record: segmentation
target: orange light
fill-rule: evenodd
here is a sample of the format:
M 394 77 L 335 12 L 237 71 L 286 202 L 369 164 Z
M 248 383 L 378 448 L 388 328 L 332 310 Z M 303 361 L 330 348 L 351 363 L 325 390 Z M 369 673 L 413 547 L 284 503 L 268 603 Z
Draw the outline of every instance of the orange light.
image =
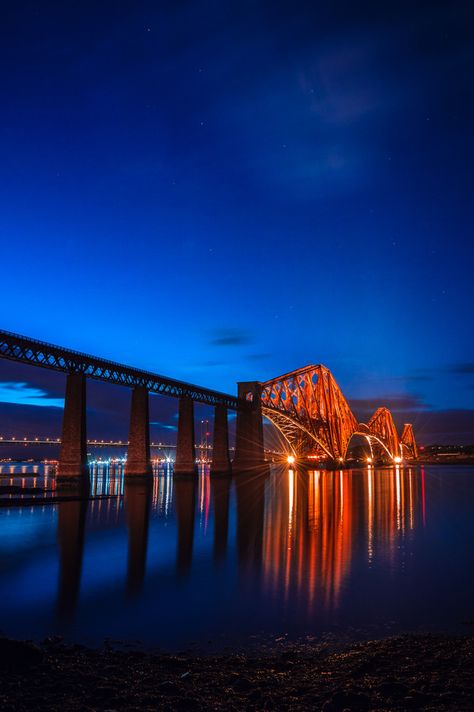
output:
M 293 464 L 295 461 L 295 457 L 293 455 L 289 455 L 287 458 L 287 462 L 290 464 Z

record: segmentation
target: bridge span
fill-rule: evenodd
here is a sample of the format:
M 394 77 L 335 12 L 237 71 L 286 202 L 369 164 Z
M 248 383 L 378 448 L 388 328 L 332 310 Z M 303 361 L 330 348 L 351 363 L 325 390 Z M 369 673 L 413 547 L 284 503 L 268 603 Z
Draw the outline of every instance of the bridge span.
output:
M 267 418 L 278 429 L 295 457 L 344 462 L 352 437 L 361 436 L 367 440 L 372 456 L 381 453 L 392 462 L 399 463 L 405 458 L 417 459 L 417 448 L 411 424 L 406 424 L 400 438 L 387 408 L 379 408 L 367 423 L 358 423 L 329 369 L 321 365 L 311 365 L 265 382 L 238 382 L 238 395 L 232 395 L 174 379 L 9 332 L 0 330 L 0 358 L 66 373 L 66 388 L 60 452 L 57 478 L 59 482 L 71 482 L 88 476 L 86 425 L 86 380 L 91 379 L 131 388 L 130 419 L 126 476 L 151 475 L 149 419 L 149 393 L 179 398 L 178 428 L 174 471 L 177 476 L 196 474 L 196 453 L 194 423 L 194 402 L 214 406 L 214 427 L 211 470 L 216 474 L 231 472 L 227 411 L 231 409 L 237 412 L 235 453 L 232 464 L 233 471 L 247 470 L 264 465 L 263 418 Z

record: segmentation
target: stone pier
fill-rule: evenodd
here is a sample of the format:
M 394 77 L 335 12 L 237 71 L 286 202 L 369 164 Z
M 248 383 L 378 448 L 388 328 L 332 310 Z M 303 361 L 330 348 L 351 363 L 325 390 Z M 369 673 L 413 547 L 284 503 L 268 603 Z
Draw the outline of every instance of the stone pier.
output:
M 78 479 L 87 479 L 89 473 L 87 461 L 86 416 L 86 379 L 83 373 L 71 373 L 67 377 L 62 429 L 62 436 L 57 476 L 57 481 L 64 483 L 77 483 Z
M 195 461 L 195 439 L 194 416 L 194 404 L 191 398 L 182 396 L 179 400 L 179 415 L 175 465 L 174 466 L 174 475 L 193 475 L 197 474 L 197 467 Z
M 211 474 L 229 474 L 231 471 L 231 466 L 229 454 L 228 424 L 227 411 L 225 406 L 220 404 L 215 406 L 214 419 L 213 451 L 211 469 Z
M 247 408 L 237 411 L 236 442 L 235 457 L 232 465 L 234 472 L 249 470 L 263 465 L 265 461 L 264 453 L 263 430 L 261 402 L 261 385 L 257 382 L 239 382 L 238 387 L 238 396 L 247 401 Z
M 150 454 L 149 419 L 149 398 L 147 388 L 140 386 L 136 386 L 132 392 L 130 418 L 129 440 L 127 461 L 125 467 L 125 476 L 152 475 L 152 468 Z

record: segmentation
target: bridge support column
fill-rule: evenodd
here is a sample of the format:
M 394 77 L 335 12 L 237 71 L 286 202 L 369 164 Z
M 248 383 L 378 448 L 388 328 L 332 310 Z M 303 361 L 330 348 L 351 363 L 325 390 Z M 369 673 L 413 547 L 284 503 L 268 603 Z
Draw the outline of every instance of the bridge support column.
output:
M 81 373 L 71 373 L 67 377 L 62 429 L 62 437 L 57 476 L 58 482 L 73 482 L 80 478 L 87 478 L 89 473 L 87 461 L 86 418 L 86 377 Z
M 147 388 L 140 386 L 136 386 L 132 392 L 130 419 L 129 440 L 127 462 L 125 468 L 125 476 L 152 475 L 152 468 L 150 454 L 149 419 L 149 398 Z
M 239 398 L 246 399 L 247 407 L 237 412 L 237 420 L 235 454 L 233 465 L 233 471 L 247 470 L 262 466 L 265 461 L 264 453 L 263 430 L 261 402 L 261 385 L 257 382 L 239 382 L 238 391 Z
M 224 405 L 219 404 L 215 406 L 214 419 L 213 450 L 211 469 L 211 474 L 228 474 L 231 470 L 231 465 L 229 455 L 228 428 L 227 409 Z
M 195 443 L 194 420 L 194 404 L 191 398 L 182 395 L 179 400 L 179 412 L 177 442 L 174 470 L 174 475 L 193 475 L 197 474 L 197 469 L 195 461 Z

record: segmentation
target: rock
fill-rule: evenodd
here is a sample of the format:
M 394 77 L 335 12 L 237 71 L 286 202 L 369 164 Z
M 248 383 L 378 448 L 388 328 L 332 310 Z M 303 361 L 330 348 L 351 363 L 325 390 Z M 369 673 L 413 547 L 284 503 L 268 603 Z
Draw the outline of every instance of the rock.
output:
M 404 705 L 408 708 L 416 708 L 423 707 L 429 703 L 430 699 L 428 695 L 415 691 L 410 691 L 410 693 L 403 698 Z
M 40 648 L 36 645 L 29 642 L 17 641 L 4 638 L 0 638 L 0 668 L 7 669 L 27 668 L 31 666 L 38 665 L 43 661 L 43 654 Z
M 322 708 L 323 712 L 342 712 L 347 709 L 360 711 L 368 710 L 370 705 L 370 701 L 366 694 L 349 691 L 339 691 L 334 693 L 331 699 L 325 702 Z
M 379 685 L 378 690 L 381 696 L 385 697 L 394 698 L 398 698 L 406 696 L 408 692 L 407 686 L 402 683 L 389 681 L 384 681 Z
M 178 687 L 174 682 L 167 680 L 163 682 L 158 686 L 159 691 L 166 694 L 175 694 L 179 692 L 179 688 Z
M 234 681 L 232 685 L 235 690 L 239 692 L 246 692 L 254 688 L 254 686 L 251 681 L 244 677 L 240 677 Z

